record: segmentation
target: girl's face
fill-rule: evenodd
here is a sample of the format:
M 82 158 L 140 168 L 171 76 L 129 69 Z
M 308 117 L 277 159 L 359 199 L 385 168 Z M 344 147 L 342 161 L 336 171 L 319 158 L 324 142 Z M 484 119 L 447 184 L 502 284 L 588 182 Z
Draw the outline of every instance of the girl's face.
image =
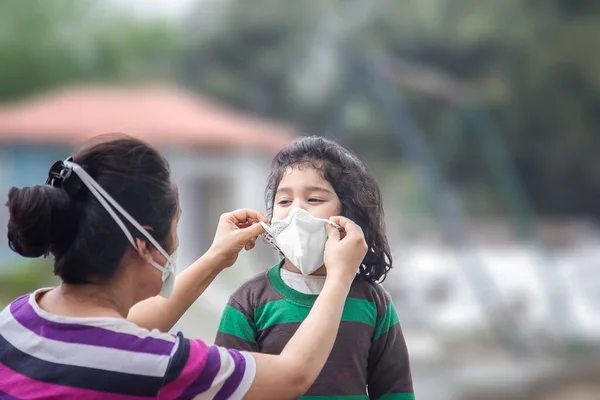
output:
M 273 218 L 279 220 L 285 219 L 291 209 L 296 207 L 301 208 L 307 211 L 315 217 L 327 219 L 332 216 L 337 216 L 341 214 L 342 208 L 341 202 L 330 183 L 323 177 L 321 171 L 311 166 L 303 165 L 301 166 L 289 167 L 285 172 L 276 191 L 273 208 Z

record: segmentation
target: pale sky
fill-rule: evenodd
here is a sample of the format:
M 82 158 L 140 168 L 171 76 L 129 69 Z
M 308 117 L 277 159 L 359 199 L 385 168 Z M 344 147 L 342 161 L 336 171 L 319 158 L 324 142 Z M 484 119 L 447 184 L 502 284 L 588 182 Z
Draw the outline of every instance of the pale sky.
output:
M 163 16 L 169 18 L 179 18 L 192 4 L 205 0 L 124 0 L 126 1 L 120 0 L 119 3 L 132 9 L 137 14 L 141 16 Z

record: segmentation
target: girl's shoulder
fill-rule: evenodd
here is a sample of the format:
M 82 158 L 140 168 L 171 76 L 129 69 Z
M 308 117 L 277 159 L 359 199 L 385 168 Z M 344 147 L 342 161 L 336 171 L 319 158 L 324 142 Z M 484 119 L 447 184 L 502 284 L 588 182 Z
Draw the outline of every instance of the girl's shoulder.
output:
M 387 290 L 379 283 L 375 282 L 369 282 L 359 278 L 356 278 L 351 287 L 349 297 L 363 299 L 374 303 L 380 306 L 386 307 L 391 301 L 391 296 Z
M 268 277 L 267 275 L 270 270 L 266 270 L 261 272 L 254 275 L 242 284 L 234 293 L 244 293 L 249 292 L 260 289 L 265 286 L 268 282 Z

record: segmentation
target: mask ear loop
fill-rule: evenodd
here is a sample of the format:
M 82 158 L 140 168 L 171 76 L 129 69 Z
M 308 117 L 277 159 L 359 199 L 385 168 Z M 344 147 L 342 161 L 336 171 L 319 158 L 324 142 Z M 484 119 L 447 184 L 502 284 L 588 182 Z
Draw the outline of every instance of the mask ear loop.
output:
M 106 210 L 121 229 L 134 248 L 138 251 L 138 248 L 133 237 L 120 218 L 113 209 L 111 205 L 125 217 L 134 227 L 140 231 L 169 262 L 168 265 L 172 264 L 171 258 L 167 253 L 149 233 L 102 188 L 82 167 L 75 163 L 66 160 L 64 164 L 72 169 Z M 151 264 L 163 273 L 163 282 L 169 273 L 173 273 L 172 268 L 166 268 L 155 263 Z
M 258 221 L 265 230 L 265 232 L 264 233 L 260 235 L 263 240 L 274 248 L 279 251 L 280 250 L 278 246 L 277 247 L 276 242 L 274 238 L 274 233 L 272 227 L 261 221 Z
M 341 226 L 334 222 L 326 219 L 323 219 L 321 220 L 328 224 L 332 226 L 341 231 L 343 231 L 343 228 Z

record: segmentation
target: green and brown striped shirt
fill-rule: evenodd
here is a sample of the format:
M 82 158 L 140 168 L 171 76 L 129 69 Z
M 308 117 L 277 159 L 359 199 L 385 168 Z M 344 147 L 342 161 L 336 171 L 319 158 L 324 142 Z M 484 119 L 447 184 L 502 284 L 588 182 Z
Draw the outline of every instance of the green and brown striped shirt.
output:
M 338 336 L 330 356 L 317 380 L 302 399 L 345 400 L 373 399 L 384 400 L 413 400 L 414 396 L 407 349 L 394 305 L 389 294 L 378 284 L 357 280 L 353 284 L 345 304 Z M 232 295 L 223 313 L 215 344 L 241 350 L 273 354 L 279 354 L 308 314 L 317 297 L 299 292 L 286 285 L 280 277 L 280 264 L 261 274 L 248 281 Z

